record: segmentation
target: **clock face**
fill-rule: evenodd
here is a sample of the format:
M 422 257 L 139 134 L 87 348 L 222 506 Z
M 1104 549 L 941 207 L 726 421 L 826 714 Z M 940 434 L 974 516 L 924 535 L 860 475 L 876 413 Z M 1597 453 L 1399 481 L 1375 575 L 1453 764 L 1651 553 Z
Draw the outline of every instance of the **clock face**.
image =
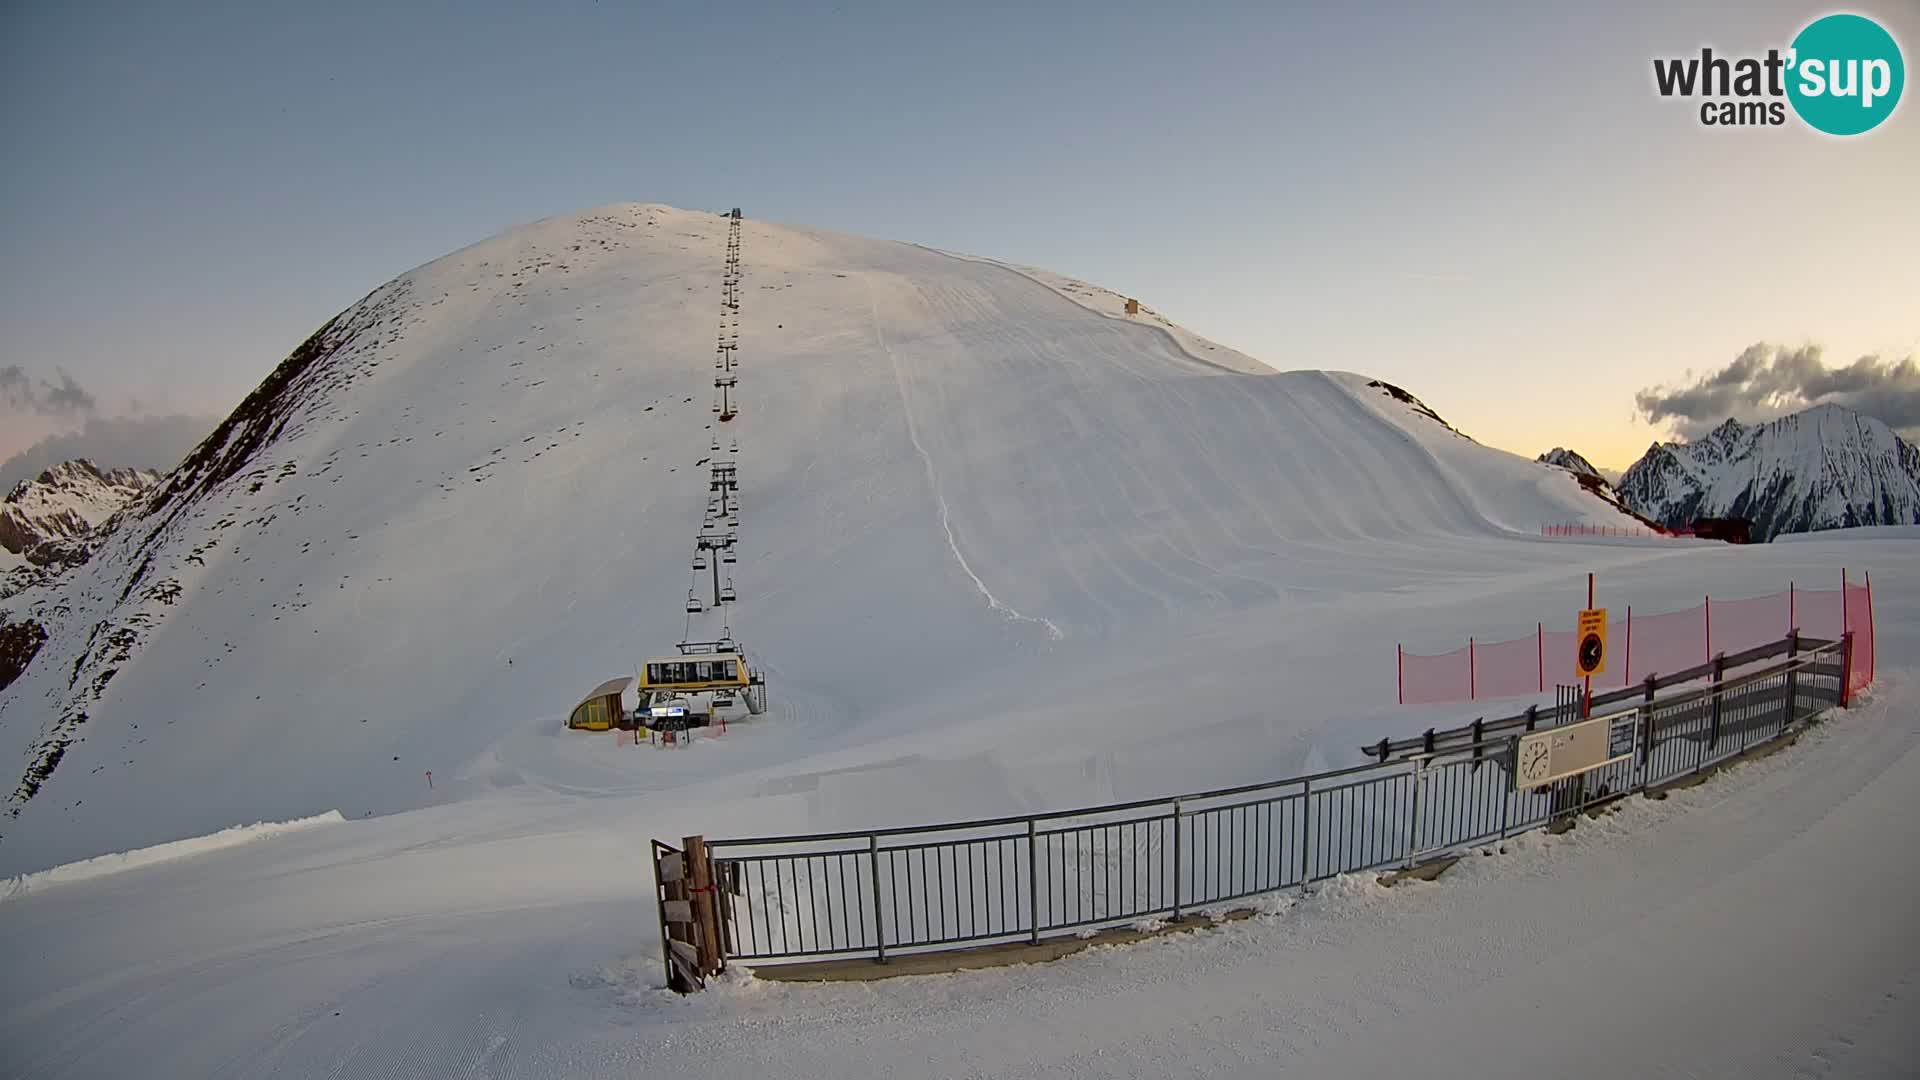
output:
M 1531 743 L 1522 750 L 1520 755 L 1519 770 L 1521 777 L 1528 781 L 1535 781 L 1544 778 L 1549 771 L 1550 747 L 1543 739 Z
M 1588 633 L 1579 644 L 1578 659 L 1579 670 L 1584 674 L 1593 674 L 1599 671 L 1605 647 L 1598 634 Z

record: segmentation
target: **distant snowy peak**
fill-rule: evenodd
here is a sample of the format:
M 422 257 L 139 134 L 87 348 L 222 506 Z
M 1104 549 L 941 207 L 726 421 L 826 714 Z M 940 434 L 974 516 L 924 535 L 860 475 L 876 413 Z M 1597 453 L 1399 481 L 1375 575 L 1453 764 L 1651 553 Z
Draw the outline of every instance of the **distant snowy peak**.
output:
M 1670 527 L 1682 527 L 1700 518 L 1730 517 L 1750 520 L 1756 541 L 1790 533 L 1867 525 L 1920 523 L 1920 449 L 1898 437 L 1885 423 L 1837 405 L 1821 405 L 1765 424 L 1745 425 L 1731 419 L 1693 443 L 1654 443 L 1643 458 L 1624 473 L 1617 488 L 1628 505 Z
M 36 480 L 20 482 L 0 503 L 0 549 L 23 557 L 47 542 L 83 540 L 116 512 L 160 485 L 162 477 L 156 471 L 130 468 L 103 470 L 87 459 L 74 459 L 42 472 Z
M 1549 465 L 1563 468 L 1578 475 L 1591 476 L 1605 480 L 1604 474 L 1581 455 L 1574 451 L 1559 447 L 1555 448 L 1539 456 L 1536 460 Z

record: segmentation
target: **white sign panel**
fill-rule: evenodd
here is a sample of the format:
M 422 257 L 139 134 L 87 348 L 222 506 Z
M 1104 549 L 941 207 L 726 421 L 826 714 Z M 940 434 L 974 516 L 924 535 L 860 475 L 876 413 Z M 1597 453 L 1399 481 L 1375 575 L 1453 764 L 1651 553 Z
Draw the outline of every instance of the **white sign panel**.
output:
M 1519 736 L 1514 765 L 1515 783 L 1518 790 L 1534 788 L 1631 758 L 1637 724 L 1637 712 L 1605 716 Z

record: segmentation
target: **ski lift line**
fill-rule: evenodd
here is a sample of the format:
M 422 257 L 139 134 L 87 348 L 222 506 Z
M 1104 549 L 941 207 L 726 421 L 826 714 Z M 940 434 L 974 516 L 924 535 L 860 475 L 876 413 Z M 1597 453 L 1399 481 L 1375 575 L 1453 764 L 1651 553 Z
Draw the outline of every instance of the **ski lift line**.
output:
M 722 619 L 722 641 L 732 641 L 730 606 L 738 599 L 731 568 L 739 563 L 735 545 L 739 517 L 737 468 L 731 462 L 723 466 L 716 463 L 710 469 L 709 488 L 719 494 L 710 500 L 689 568 L 694 575 L 713 575 L 711 603 L 703 603 L 697 578 L 690 586 L 683 625 L 683 648 L 692 635 L 692 620 L 696 614 L 718 613 Z M 738 383 L 733 371 L 738 351 L 741 271 L 741 219 L 736 215 L 730 223 L 723 277 L 725 294 L 716 340 L 716 400 L 712 407 L 723 423 L 738 416 L 729 393 Z M 728 454 L 737 456 L 739 449 L 737 435 L 729 440 Z M 718 454 L 721 442 L 716 435 L 711 441 L 711 452 Z M 730 568 L 723 584 L 720 573 L 722 564 Z

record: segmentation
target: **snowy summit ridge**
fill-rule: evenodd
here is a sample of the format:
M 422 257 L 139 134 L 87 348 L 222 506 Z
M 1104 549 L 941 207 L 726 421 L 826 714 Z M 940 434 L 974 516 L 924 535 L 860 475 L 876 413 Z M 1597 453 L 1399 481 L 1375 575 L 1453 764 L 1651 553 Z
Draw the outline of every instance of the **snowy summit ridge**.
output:
M 1683 527 L 1700 517 L 1732 517 L 1750 520 L 1756 541 L 1784 534 L 1858 526 L 1920 523 L 1920 449 L 1902 439 L 1883 422 L 1837 405 L 1824 404 L 1762 424 L 1745 425 L 1732 418 L 1693 443 L 1653 443 L 1646 455 L 1623 474 L 1617 488 L 1629 506 L 1669 527 Z

